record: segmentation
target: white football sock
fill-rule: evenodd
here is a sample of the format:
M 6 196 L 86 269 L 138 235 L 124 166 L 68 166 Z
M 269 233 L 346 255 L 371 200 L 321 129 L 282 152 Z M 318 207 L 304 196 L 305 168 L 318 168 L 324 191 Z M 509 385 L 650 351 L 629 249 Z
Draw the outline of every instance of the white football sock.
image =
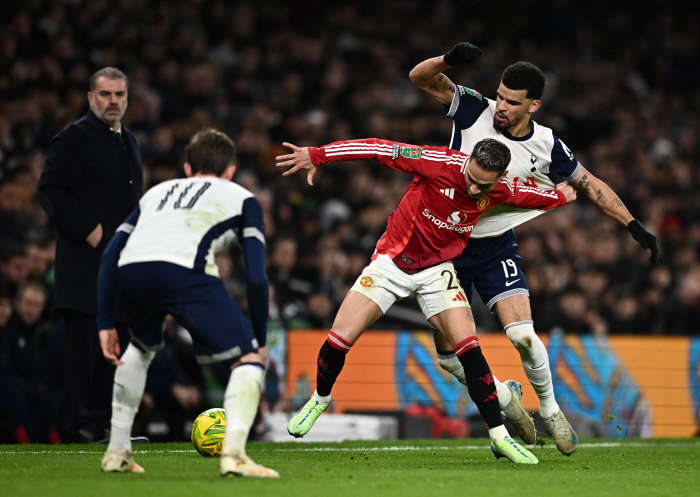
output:
M 501 425 L 494 428 L 489 429 L 489 436 L 493 445 L 497 444 L 504 440 L 506 436 L 510 436 L 508 432 L 504 425 Z
M 226 389 L 223 404 L 226 416 L 226 434 L 222 454 L 227 456 L 244 455 L 247 437 L 255 419 L 260 401 L 261 391 L 261 385 L 263 381 L 265 372 L 259 363 L 244 363 L 232 370 Z
M 331 399 L 331 395 L 325 396 L 320 396 L 316 390 L 314 392 L 314 397 L 320 405 L 321 404 L 329 404 Z
M 148 368 L 155 354 L 150 352 L 144 353 L 130 342 L 121 358 L 122 364 L 117 366 L 114 380 L 110 439 L 108 450 L 121 451 L 131 451 L 131 430 L 135 416 L 144 393 Z
M 512 398 L 512 391 L 507 387 L 503 384 L 494 376 L 493 378 L 496 388 L 498 396 L 499 402 L 499 406 L 503 408 L 509 404 Z
M 552 377 L 549 365 L 548 353 L 544 345 L 535 332 L 532 321 L 528 320 L 509 324 L 503 330 L 519 352 L 525 373 L 528 379 L 539 398 L 541 416 L 547 418 L 551 416 L 560 410 L 554 396 Z
M 464 369 L 460 361 L 454 353 L 445 354 L 440 352 L 437 352 L 438 362 L 442 369 L 453 375 L 461 384 L 466 385 L 466 381 Z

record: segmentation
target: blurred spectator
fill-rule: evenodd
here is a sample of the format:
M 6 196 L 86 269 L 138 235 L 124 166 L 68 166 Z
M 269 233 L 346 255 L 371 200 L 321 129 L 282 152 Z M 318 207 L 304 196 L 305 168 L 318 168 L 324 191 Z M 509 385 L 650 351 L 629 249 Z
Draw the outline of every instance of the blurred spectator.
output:
M 10 296 L 14 295 L 17 289 L 26 283 L 28 279 L 30 269 L 26 246 L 16 242 L 7 242 L 4 247 L 0 247 L 0 285 L 6 288 Z
M 680 282 L 667 305 L 663 310 L 662 315 L 663 317 L 659 325 L 662 332 L 666 334 L 677 335 L 700 335 L 700 265 L 694 263 L 684 275 L 680 277 Z
M 58 372 L 48 369 L 50 363 L 45 360 L 53 324 L 41 320 L 46 298 L 44 287 L 40 284 L 30 282 L 19 288 L 14 303 L 14 311 L 0 332 L 0 365 L 3 389 L 9 401 L 7 406 L 12 408 L 2 413 L 16 441 L 20 443 L 60 443 L 59 424 L 61 419 L 57 396 L 49 390 L 50 380 Z

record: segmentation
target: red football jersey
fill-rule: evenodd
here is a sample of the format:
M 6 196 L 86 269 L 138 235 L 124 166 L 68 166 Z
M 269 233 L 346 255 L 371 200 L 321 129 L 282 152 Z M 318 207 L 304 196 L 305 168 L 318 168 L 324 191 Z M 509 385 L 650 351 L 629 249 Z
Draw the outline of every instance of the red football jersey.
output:
M 416 176 L 395 211 L 389 217 L 387 230 L 378 241 L 375 254 L 388 254 L 399 268 L 407 272 L 414 273 L 459 256 L 465 247 L 479 215 L 497 204 L 506 204 L 516 207 L 538 209 L 550 209 L 566 203 L 564 194 L 556 190 L 543 190 L 525 185 L 516 186 L 504 177 L 491 191 L 476 201 L 469 197 L 465 180 L 465 171 L 470 155 L 444 147 L 418 146 L 377 139 L 364 139 L 336 142 L 319 148 L 309 147 L 310 158 L 315 166 L 327 162 L 372 159 L 399 171 Z

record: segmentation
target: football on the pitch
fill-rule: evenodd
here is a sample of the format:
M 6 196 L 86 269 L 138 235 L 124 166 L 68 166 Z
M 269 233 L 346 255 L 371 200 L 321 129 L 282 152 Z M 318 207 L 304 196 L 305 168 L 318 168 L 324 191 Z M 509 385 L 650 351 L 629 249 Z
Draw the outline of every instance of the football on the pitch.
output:
M 214 408 L 203 412 L 196 418 L 192 426 L 191 436 L 191 440 L 194 447 L 202 456 L 209 457 L 219 457 L 222 451 L 225 437 L 226 423 L 225 410 L 220 408 Z

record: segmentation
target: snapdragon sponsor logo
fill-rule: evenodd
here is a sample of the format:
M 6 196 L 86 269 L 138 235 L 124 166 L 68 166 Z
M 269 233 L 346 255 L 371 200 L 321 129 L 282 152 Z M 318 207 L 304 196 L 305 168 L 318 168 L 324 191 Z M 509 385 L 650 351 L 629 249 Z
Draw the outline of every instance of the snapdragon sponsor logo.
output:
M 473 231 L 473 225 L 465 226 L 458 226 L 442 220 L 435 217 L 426 207 L 423 212 L 423 214 L 426 218 L 440 229 L 446 229 L 454 231 L 457 233 L 464 233 Z M 453 212 L 452 218 L 454 218 L 454 214 Z M 466 222 L 466 215 L 465 220 Z

